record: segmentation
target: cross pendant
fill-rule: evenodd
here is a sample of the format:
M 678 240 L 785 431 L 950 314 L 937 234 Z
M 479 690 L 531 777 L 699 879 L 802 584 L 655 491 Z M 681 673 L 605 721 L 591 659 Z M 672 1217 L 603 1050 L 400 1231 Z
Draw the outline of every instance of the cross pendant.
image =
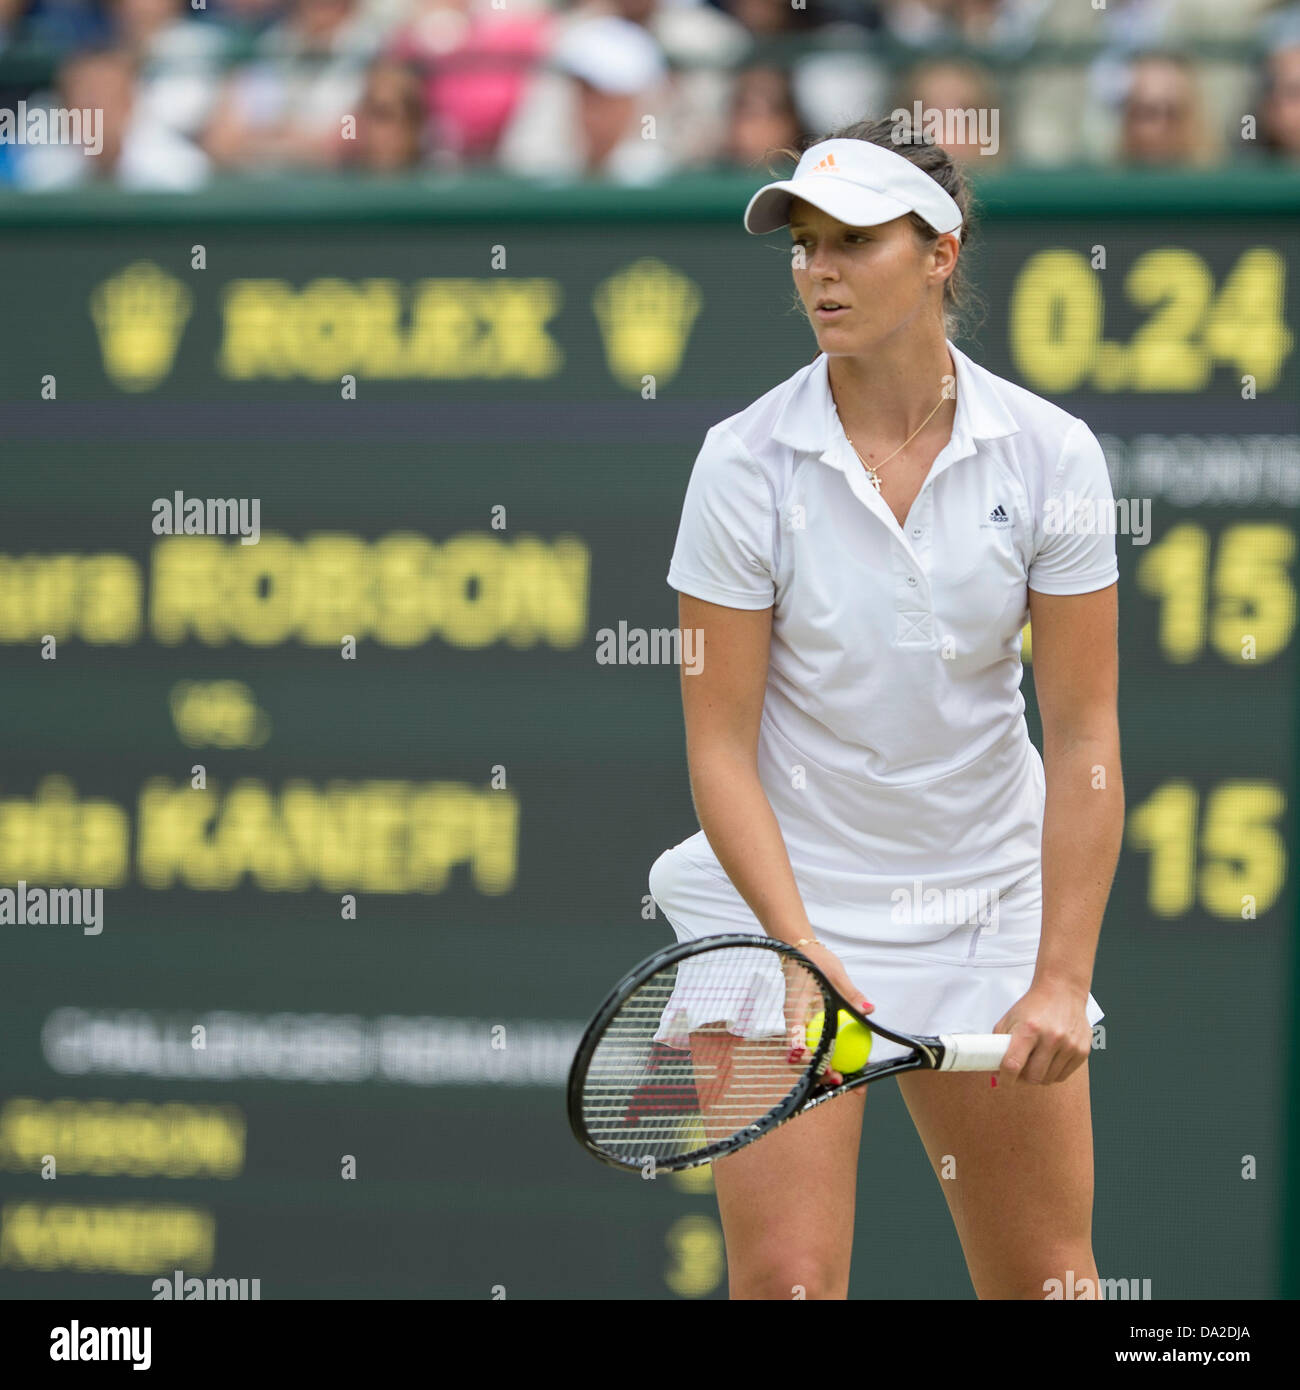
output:
M 882 491 L 882 485 L 879 476 L 874 472 L 869 472 L 870 481 L 874 489 L 879 493 Z

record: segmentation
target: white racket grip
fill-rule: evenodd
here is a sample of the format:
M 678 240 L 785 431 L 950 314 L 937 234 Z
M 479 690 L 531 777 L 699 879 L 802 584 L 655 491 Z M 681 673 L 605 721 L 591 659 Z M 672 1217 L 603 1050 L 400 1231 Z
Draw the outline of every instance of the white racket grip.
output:
M 977 1034 L 941 1034 L 938 1039 L 944 1047 L 944 1055 L 937 1070 L 946 1071 L 995 1071 L 999 1069 L 1011 1040 L 1011 1035 Z

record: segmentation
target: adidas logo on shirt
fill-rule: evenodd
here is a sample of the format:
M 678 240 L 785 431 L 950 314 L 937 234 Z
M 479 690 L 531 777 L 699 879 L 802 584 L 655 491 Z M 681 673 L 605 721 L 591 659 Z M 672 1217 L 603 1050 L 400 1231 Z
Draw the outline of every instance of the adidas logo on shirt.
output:
M 981 529 L 996 528 L 1005 528 L 1013 525 L 1013 519 L 1002 504 L 997 504 L 989 514 L 985 522 L 981 523 Z

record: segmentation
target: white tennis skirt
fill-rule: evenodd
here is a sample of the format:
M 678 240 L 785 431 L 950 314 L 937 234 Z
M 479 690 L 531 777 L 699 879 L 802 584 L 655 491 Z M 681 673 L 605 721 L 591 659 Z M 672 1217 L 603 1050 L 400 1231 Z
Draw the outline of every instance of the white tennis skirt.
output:
M 1041 931 L 1041 874 L 1036 871 L 999 895 L 996 913 L 955 926 L 946 935 L 912 944 L 850 937 L 817 921 L 816 907 L 809 907 L 809 919 L 818 939 L 838 956 L 881 1022 L 900 1031 L 931 1036 L 947 1032 L 989 1032 L 1032 985 Z M 695 837 L 664 852 L 653 864 L 648 878 L 652 897 L 681 942 L 732 932 L 766 933 L 726 875 L 692 853 Z M 906 1051 L 882 1039 L 873 1048 L 873 1056 L 882 1060 Z M 1088 1021 L 1093 1026 L 1105 1015 L 1090 993 L 1086 1005 Z M 933 925 L 923 934 L 933 937 Z

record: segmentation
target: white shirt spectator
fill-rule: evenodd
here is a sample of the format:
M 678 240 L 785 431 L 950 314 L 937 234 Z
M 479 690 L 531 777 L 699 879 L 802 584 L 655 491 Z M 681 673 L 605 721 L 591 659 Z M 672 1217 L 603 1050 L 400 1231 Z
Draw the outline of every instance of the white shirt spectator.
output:
M 188 192 L 203 186 L 210 174 L 210 162 L 202 150 L 172 130 L 138 114 L 132 117 L 124 134 L 120 154 L 110 180 L 121 188 L 139 191 Z M 97 156 L 88 155 L 79 147 L 63 145 L 23 146 L 17 163 L 16 184 L 29 192 L 71 188 L 98 180 Z
M 574 178 L 593 173 L 623 183 L 653 182 L 673 169 L 668 68 L 661 48 L 650 34 L 638 25 L 612 16 L 594 16 L 568 24 L 559 31 L 547 69 L 539 72 L 530 84 L 499 146 L 499 160 L 504 170 L 529 177 Z M 629 110 L 621 136 L 592 168 L 582 137 L 580 82 L 612 103 L 625 99 Z

